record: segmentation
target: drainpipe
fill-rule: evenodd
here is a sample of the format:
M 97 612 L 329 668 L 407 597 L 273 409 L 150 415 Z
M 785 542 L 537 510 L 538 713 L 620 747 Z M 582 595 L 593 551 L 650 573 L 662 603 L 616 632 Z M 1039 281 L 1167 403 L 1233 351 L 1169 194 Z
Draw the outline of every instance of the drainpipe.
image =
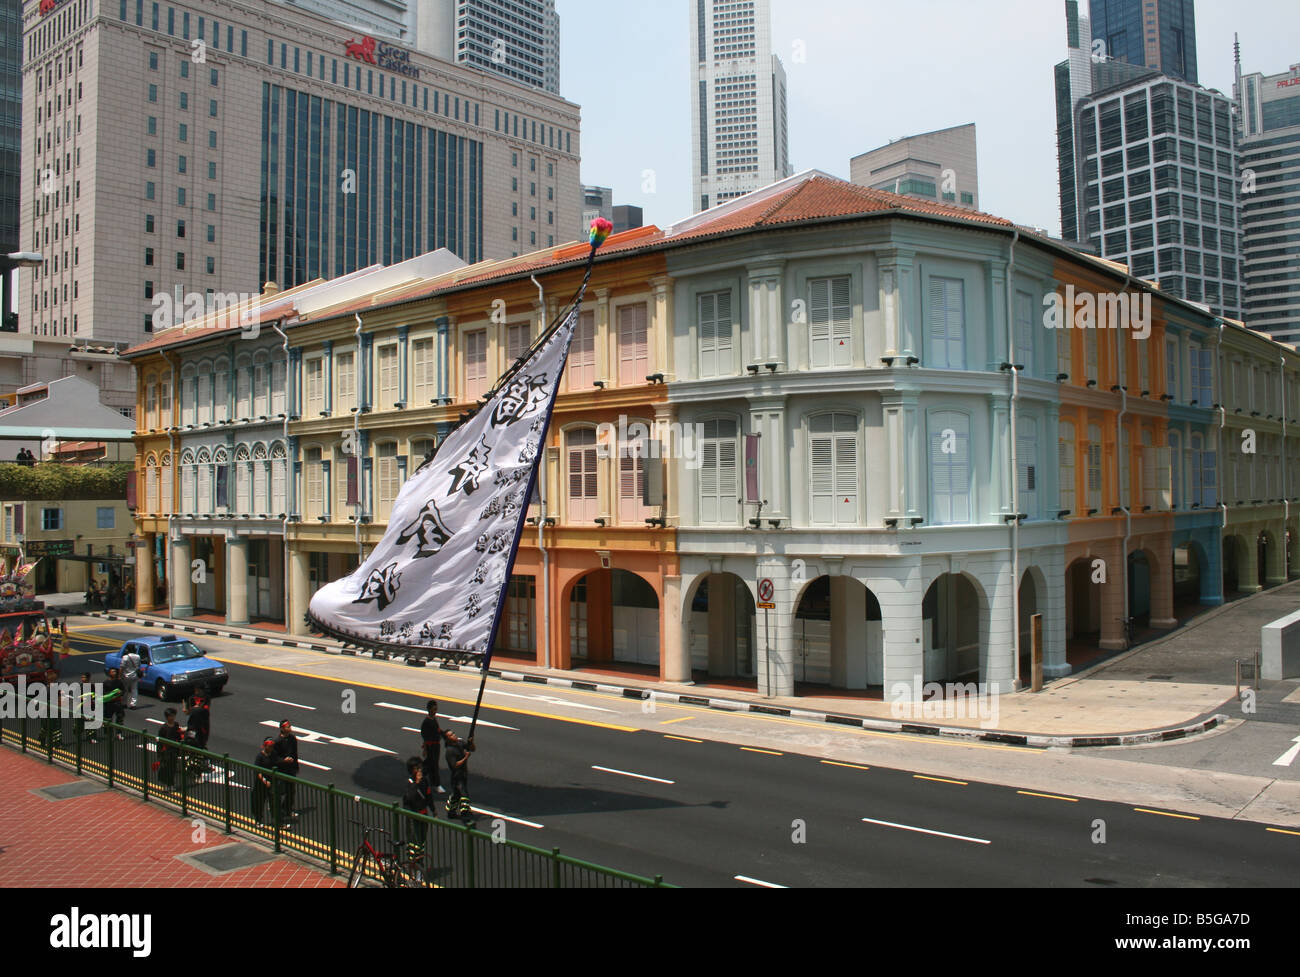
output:
M 1218 336 L 1215 362 L 1216 370 L 1216 387 L 1220 400 L 1219 404 L 1220 420 L 1220 436 L 1217 447 L 1216 462 L 1220 459 L 1226 459 L 1225 431 L 1226 427 L 1226 401 L 1223 377 L 1223 362 L 1222 345 L 1226 324 L 1223 319 L 1218 319 Z M 1216 489 L 1220 496 L 1220 507 L 1222 511 L 1222 529 L 1226 530 L 1228 523 L 1228 507 L 1223 496 L 1224 490 L 1223 480 L 1217 476 L 1220 472 L 1216 472 Z M 1224 470 L 1222 465 L 1220 471 Z
M 290 356 L 288 339 L 282 328 L 284 320 L 280 319 L 272 324 L 273 330 L 281 337 L 285 358 L 284 385 L 284 410 L 283 440 L 285 452 L 285 467 L 284 479 L 285 495 L 283 501 L 286 512 L 282 514 L 283 590 L 286 630 L 289 626 L 290 566 L 288 544 L 288 534 L 289 514 L 292 507 L 288 495 L 290 467 L 292 463 L 288 455 L 289 441 L 289 418 L 293 406 L 289 398 L 290 384 Z
M 1014 308 L 1014 291 L 1015 251 L 1020 234 L 1019 228 L 1015 228 L 1009 250 L 1009 259 L 1006 283 L 1007 359 L 1009 367 L 1011 392 L 1009 413 L 1010 425 L 1010 478 L 1012 511 L 1010 544 L 1013 574 L 1012 585 L 1012 631 L 1013 647 L 1012 692 L 1020 688 L 1021 635 L 1019 625 L 1020 604 L 1019 595 L 1020 577 L 1019 544 L 1018 439 L 1017 417 L 1018 401 L 1018 367 L 1015 363 Z
M 537 480 L 539 499 L 538 527 L 538 537 L 537 544 L 541 555 L 542 575 L 542 636 L 545 668 L 551 668 L 551 647 L 549 625 L 550 621 L 549 554 L 544 541 L 544 532 L 547 508 L 546 483 L 547 463 L 546 444 L 540 446 L 541 459 L 538 467 Z M 546 308 L 543 288 L 535 276 L 529 276 L 538 290 L 542 322 L 544 329 L 546 316 Z
M 1281 483 L 1284 508 L 1284 525 L 1289 529 L 1290 511 L 1289 507 L 1290 499 L 1289 493 L 1290 489 L 1288 475 L 1289 460 L 1287 452 L 1287 430 L 1288 420 L 1287 413 L 1285 359 L 1284 354 L 1279 354 L 1279 370 L 1280 374 L 1279 395 L 1281 402 L 1282 447 L 1280 455 L 1281 463 Z
M 1126 629 L 1130 615 L 1128 549 L 1131 537 L 1132 474 L 1131 459 L 1131 442 L 1130 444 L 1128 499 L 1123 499 L 1125 485 L 1121 485 L 1121 507 L 1125 516 L 1126 524 L 1122 554 L 1124 611 L 1123 622 Z M 1117 419 L 1117 455 L 1124 450 L 1123 424 L 1127 411 L 1127 387 L 1121 383 L 1120 390 L 1122 399 L 1121 410 Z M 1119 458 L 1120 463 L 1117 474 L 1122 474 L 1123 459 Z
M 354 517 L 355 537 L 358 553 L 358 566 L 364 562 L 364 554 L 361 536 L 361 515 L 364 510 L 364 488 L 362 478 L 362 461 L 359 454 L 359 421 L 361 416 L 363 375 L 362 371 L 363 359 L 361 347 L 361 338 L 363 326 L 361 315 L 356 312 L 355 317 L 357 324 L 354 334 L 357 342 L 355 357 L 354 385 L 356 396 L 356 407 L 354 411 L 354 425 L 353 456 L 357 463 L 357 488 L 358 506 Z
M 176 569 L 172 552 L 172 525 L 173 515 L 179 501 L 176 480 L 172 478 L 173 498 L 171 509 L 167 514 L 167 537 L 163 563 L 164 569 L 170 567 L 171 573 L 168 578 L 167 594 L 168 604 L 168 619 L 174 618 L 174 586 Z M 174 410 L 174 403 L 178 399 L 176 384 L 176 365 L 164 349 L 160 353 L 171 369 L 171 382 L 170 387 L 173 399 L 173 410 L 172 423 L 168 431 L 172 472 L 179 472 L 179 460 L 176 449 L 175 431 L 178 426 Z

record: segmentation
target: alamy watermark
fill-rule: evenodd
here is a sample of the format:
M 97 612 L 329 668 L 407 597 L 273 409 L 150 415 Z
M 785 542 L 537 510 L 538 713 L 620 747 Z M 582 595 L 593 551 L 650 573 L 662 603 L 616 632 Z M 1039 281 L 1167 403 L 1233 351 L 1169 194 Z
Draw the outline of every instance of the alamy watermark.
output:
M 616 444 L 619 457 L 682 460 L 688 470 L 698 470 L 701 466 L 701 448 L 704 436 L 704 425 L 656 420 L 651 422 L 632 420 L 621 414 L 617 426 L 608 422 L 597 425 L 597 444 L 603 450 L 602 455 L 607 457 L 610 446 Z
M 1077 292 L 1073 285 L 1066 285 L 1064 297 L 1055 292 L 1048 293 L 1043 300 L 1044 308 L 1043 325 L 1049 329 L 1129 329 L 1135 338 L 1144 340 L 1150 336 L 1152 325 L 1152 297 L 1148 291 L 1138 295 L 1123 293 Z
M 894 719 L 907 720 L 977 719 L 981 729 L 994 728 L 998 724 L 1000 712 L 1000 697 L 985 683 L 922 683 L 921 676 L 914 676 L 912 682 L 895 682 L 889 688 L 891 715 Z
M 61 683 L 27 682 L 27 675 L 19 675 L 16 684 L 0 683 L 0 717 L 6 720 L 74 718 L 85 721 L 86 729 L 99 729 L 104 722 L 103 683 L 84 685 L 78 682 Z
M 153 295 L 152 329 L 155 333 L 203 319 L 211 319 L 210 325 L 216 328 L 239 328 L 243 338 L 257 338 L 260 321 L 260 293 L 227 292 L 187 293 L 178 284 L 172 293 L 164 292 Z

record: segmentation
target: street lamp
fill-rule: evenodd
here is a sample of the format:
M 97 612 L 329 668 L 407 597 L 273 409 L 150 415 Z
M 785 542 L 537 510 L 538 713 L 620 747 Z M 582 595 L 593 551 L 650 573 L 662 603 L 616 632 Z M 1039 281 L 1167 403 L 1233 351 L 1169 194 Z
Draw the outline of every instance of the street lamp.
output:
M 43 256 L 40 252 L 14 252 L 6 255 L 6 259 L 14 267 L 35 267 L 41 265 L 45 260 Z

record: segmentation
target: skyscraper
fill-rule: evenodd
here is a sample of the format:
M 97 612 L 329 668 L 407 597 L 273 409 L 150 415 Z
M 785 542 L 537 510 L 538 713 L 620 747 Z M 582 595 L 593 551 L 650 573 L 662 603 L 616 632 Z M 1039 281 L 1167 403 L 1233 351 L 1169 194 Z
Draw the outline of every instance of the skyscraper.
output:
M 772 51 L 770 0 L 694 0 L 691 7 L 693 203 L 701 211 L 792 175 L 788 145 L 786 79 L 781 61 Z
M 19 180 L 21 157 L 22 82 L 21 73 L 22 43 L 21 10 L 18 4 L 5 4 L 0 11 L 0 256 L 19 250 Z M 0 328 L 7 328 L 13 305 L 9 269 L 0 263 Z
M 978 209 L 978 187 L 976 127 L 972 123 L 902 138 L 853 158 L 850 163 L 850 178 L 853 183 L 871 188 Z
M 475 67 L 554 94 L 559 94 L 559 19 L 554 0 L 278 0 L 284 3 L 403 43 L 438 58 Z
M 1239 50 L 1236 59 L 1236 93 L 1240 109 L 1239 118 L 1242 200 L 1243 266 L 1246 324 L 1288 344 L 1300 343 L 1300 64 L 1292 65 L 1288 71 L 1268 76 L 1258 72 L 1242 76 Z
M 1094 49 L 1109 58 L 1158 70 L 1170 77 L 1193 84 L 1198 82 L 1194 0 L 1091 0 L 1090 9 Z M 1104 42 L 1104 48 L 1096 49 L 1096 41 Z
M 1088 45 L 1089 21 L 1079 15 L 1077 2 L 1066 0 L 1069 59 L 1056 67 L 1059 169 L 1063 238 L 1083 243 L 1100 256 L 1126 264 L 1135 276 L 1157 280 L 1161 288 L 1174 296 L 1207 305 L 1218 315 L 1241 318 L 1241 293 L 1236 146 L 1231 100 L 1221 93 L 1178 80 L 1153 69 L 1105 58 Z

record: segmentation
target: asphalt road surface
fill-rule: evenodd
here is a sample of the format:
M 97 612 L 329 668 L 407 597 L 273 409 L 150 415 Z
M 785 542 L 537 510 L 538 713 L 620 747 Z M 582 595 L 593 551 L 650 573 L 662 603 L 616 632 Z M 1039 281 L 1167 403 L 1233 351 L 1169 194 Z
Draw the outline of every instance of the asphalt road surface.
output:
M 778 738 L 765 748 L 706 740 L 664 720 L 662 732 L 620 723 L 625 700 L 546 687 L 490 682 L 471 760 L 470 794 L 485 831 L 500 816 L 509 838 L 684 886 L 1291 886 L 1300 870 L 1300 832 L 1244 821 L 1092 800 L 1083 797 L 818 758 L 783 747 Z M 213 703 L 211 749 L 248 762 L 284 718 L 299 732 L 303 777 L 391 802 L 401 796 L 407 756 L 417 755 L 426 695 L 400 692 L 401 669 L 394 669 L 390 686 L 352 684 L 281 669 L 229 663 L 229 691 Z M 126 626 L 85 630 L 72 642 L 79 655 L 65 662 L 65 676 L 86 670 L 101 678 L 103 654 L 124 637 L 150 632 Z M 464 735 L 473 705 L 459 680 L 455 696 L 440 694 L 442 724 Z M 139 709 L 127 714 L 128 725 L 157 729 L 165 705 L 142 694 Z M 220 658 L 223 640 L 197 638 L 195 642 Z M 347 695 L 355 695 L 355 712 L 343 711 Z

